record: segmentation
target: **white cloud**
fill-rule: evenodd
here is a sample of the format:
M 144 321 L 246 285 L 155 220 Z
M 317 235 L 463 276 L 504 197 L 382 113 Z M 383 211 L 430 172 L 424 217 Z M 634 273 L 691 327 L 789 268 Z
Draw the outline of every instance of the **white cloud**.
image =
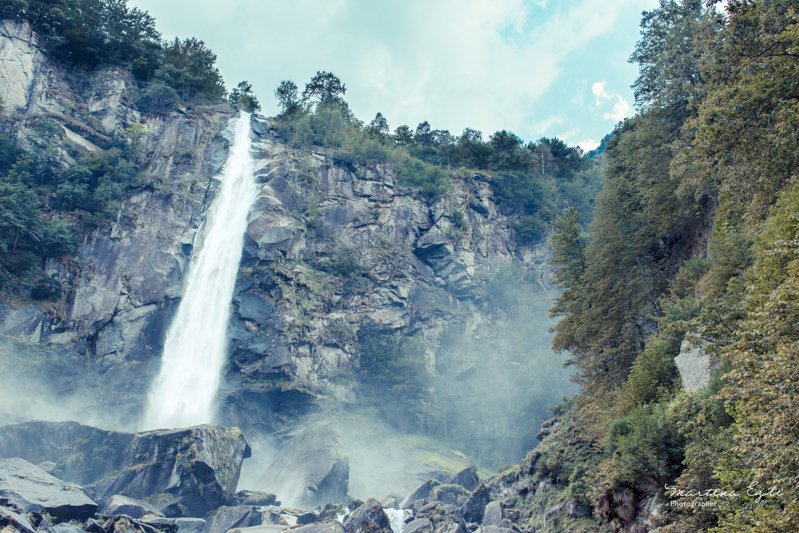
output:
M 604 118 L 613 120 L 617 122 L 621 121 L 628 117 L 632 116 L 633 112 L 629 104 L 624 100 L 622 96 L 618 95 L 618 101 L 614 104 L 612 112 L 608 112 L 604 113 Z
M 597 82 L 592 85 L 592 91 L 595 97 L 597 107 L 601 105 L 613 97 L 607 92 L 606 88 L 607 82 L 602 80 L 601 82 Z

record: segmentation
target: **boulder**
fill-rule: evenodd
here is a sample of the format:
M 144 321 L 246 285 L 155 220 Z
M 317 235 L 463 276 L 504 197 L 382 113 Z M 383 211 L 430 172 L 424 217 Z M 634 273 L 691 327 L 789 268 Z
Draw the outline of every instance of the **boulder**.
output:
M 431 502 L 420 509 L 415 516 L 416 519 L 426 518 L 430 520 L 438 531 L 444 524 L 457 524 L 463 527 L 465 533 L 465 523 L 458 507 L 450 505 L 445 505 L 438 502 Z
M 434 529 L 433 523 L 429 519 L 425 518 L 416 519 L 406 524 L 404 533 L 433 533 Z
M 48 529 L 49 532 L 56 533 L 84 533 L 82 529 L 70 523 L 64 522 L 55 525 Z
M 346 500 L 349 478 L 349 460 L 339 435 L 333 428 L 327 425 L 318 424 L 306 428 L 282 445 L 274 461 L 261 476 L 258 482 L 258 486 L 275 492 L 282 501 L 303 508 L 310 509 L 332 502 L 340 502 Z
M 94 515 L 98 508 L 97 504 L 86 495 L 80 487 L 70 485 L 54 477 L 32 464 L 20 458 L 0 459 L 0 505 L 15 507 L 24 513 L 37 512 L 46 512 L 61 522 L 75 519 L 84 520 Z
M 148 515 L 159 517 L 163 517 L 163 514 L 159 511 L 155 507 L 144 501 L 131 498 L 117 494 L 110 497 L 104 504 L 99 513 L 104 516 L 125 515 L 135 519 L 143 518 Z
M 276 495 L 270 493 L 255 491 L 244 490 L 236 493 L 233 498 L 232 504 L 239 505 L 254 505 L 263 506 L 280 505 L 280 502 L 277 502 Z
M 235 528 L 244 528 L 256 526 L 263 524 L 263 515 L 259 507 L 250 505 L 240 505 L 232 507 L 223 507 L 217 510 L 207 521 L 204 533 L 224 533 Z
M 161 495 L 170 497 L 157 507 L 167 516 L 204 516 L 207 512 L 228 502 L 235 491 L 243 459 L 250 456 L 251 452 L 249 445 L 240 430 L 214 425 L 203 425 L 190 428 L 152 431 L 136 434 L 126 454 L 123 470 L 93 486 L 92 491 L 104 500 L 117 493 L 139 499 Z
M 350 514 L 343 524 L 344 530 L 348 533 L 392 533 L 391 525 L 388 517 L 377 500 L 370 499 Z
M 470 522 L 479 523 L 483 521 L 484 513 L 486 507 L 490 501 L 490 495 L 488 489 L 481 483 L 473 492 L 466 502 L 461 506 L 460 510 L 463 517 L 466 522 Z
M 442 484 L 438 481 L 433 479 L 429 479 L 412 490 L 400 503 L 400 508 L 404 509 L 409 508 L 414 501 L 422 499 L 427 499 L 433 489 Z
M 571 500 L 566 503 L 565 510 L 567 515 L 573 518 L 579 518 L 591 515 L 591 511 L 589 507 L 575 500 Z
M 482 523 L 483 526 L 498 526 L 501 524 L 503 517 L 503 513 L 501 505 L 499 501 L 494 501 L 487 504 L 485 508 Z
M 0 530 L 5 531 L 7 526 L 20 533 L 34 533 L 35 529 L 29 519 L 23 514 L 16 513 L 12 510 L 2 506 L 0 506 Z
M 713 372 L 720 364 L 706 352 L 707 341 L 697 341 L 694 334 L 686 334 L 680 348 L 680 353 L 675 359 L 675 363 L 679 371 L 684 389 L 688 392 L 694 392 L 702 390 L 708 386 Z M 699 342 L 698 346 L 695 344 Z
M 454 484 L 459 485 L 469 491 L 473 491 L 479 483 L 479 479 L 475 467 L 471 466 L 454 475 L 448 482 L 448 484 Z

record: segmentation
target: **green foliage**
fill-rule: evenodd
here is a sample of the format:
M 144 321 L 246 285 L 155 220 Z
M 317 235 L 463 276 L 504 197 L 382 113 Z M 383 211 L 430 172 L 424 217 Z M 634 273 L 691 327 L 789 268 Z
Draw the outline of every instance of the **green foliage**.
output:
M 252 86 L 246 80 L 239 83 L 237 87 L 232 90 L 228 99 L 231 105 L 240 108 L 246 112 L 250 113 L 254 113 L 262 109 L 252 90 Z
M 402 159 L 395 164 L 395 168 L 396 180 L 399 185 L 415 187 L 420 189 L 427 197 L 431 198 L 445 194 L 449 189 L 449 184 L 447 172 L 442 168 L 411 157 L 407 157 Z
M 539 215 L 524 215 L 515 223 L 514 228 L 517 233 L 517 239 L 524 244 L 536 244 L 545 238 L 547 227 L 546 223 L 541 219 Z
M 342 289 L 346 295 L 363 294 L 368 288 L 370 277 L 368 268 L 359 262 L 355 249 L 349 246 L 343 245 L 337 249 L 332 260 L 324 262 L 321 266 L 322 269 L 330 272 L 342 279 Z
M 169 111 L 173 105 L 181 100 L 176 90 L 170 86 L 157 81 L 148 85 L 144 92 L 136 101 L 137 107 L 143 111 L 149 113 L 165 113 Z

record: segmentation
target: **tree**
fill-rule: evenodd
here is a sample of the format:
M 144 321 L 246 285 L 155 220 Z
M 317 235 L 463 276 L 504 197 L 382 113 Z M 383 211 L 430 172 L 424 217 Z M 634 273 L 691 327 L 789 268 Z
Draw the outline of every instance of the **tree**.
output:
M 252 90 L 252 86 L 246 80 L 239 83 L 237 87 L 232 90 L 228 99 L 231 105 L 238 107 L 248 113 L 254 113 L 262 109 Z
M 274 94 L 281 108 L 281 117 L 288 117 L 302 109 L 301 102 L 298 93 L 298 89 L 295 83 L 290 80 L 283 80 L 276 89 Z
M 386 119 L 379 111 L 371 122 L 370 121 L 369 128 L 370 132 L 374 133 L 381 136 L 385 136 L 389 133 L 390 129 Z
M 343 103 L 343 97 L 346 92 L 346 88 L 339 78 L 332 73 L 319 70 L 316 74 L 306 86 L 302 94 L 302 101 L 307 105 L 313 106 L 320 105 L 324 106 Z
M 413 145 L 414 141 L 413 132 L 408 125 L 402 125 L 397 127 L 395 131 L 393 136 L 395 145 L 400 146 L 409 146 Z

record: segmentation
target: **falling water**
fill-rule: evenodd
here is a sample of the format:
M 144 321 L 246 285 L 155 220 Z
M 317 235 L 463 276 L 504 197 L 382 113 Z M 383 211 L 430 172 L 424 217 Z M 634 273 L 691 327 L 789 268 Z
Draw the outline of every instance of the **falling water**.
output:
M 143 423 L 143 429 L 183 427 L 212 422 L 215 398 L 227 352 L 228 339 L 226 334 L 235 282 L 240 260 L 249 209 L 256 196 L 252 159 L 250 155 L 250 125 L 249 114 L 242 112 L 235 123 L 235 140 L 220 178 L 221 187 L 209 210 L 206 225 L 209 229 L 201 248 L 190 264 L 186 291 L 167 333 L 160 372 L 149 393 L 148 404 Z

